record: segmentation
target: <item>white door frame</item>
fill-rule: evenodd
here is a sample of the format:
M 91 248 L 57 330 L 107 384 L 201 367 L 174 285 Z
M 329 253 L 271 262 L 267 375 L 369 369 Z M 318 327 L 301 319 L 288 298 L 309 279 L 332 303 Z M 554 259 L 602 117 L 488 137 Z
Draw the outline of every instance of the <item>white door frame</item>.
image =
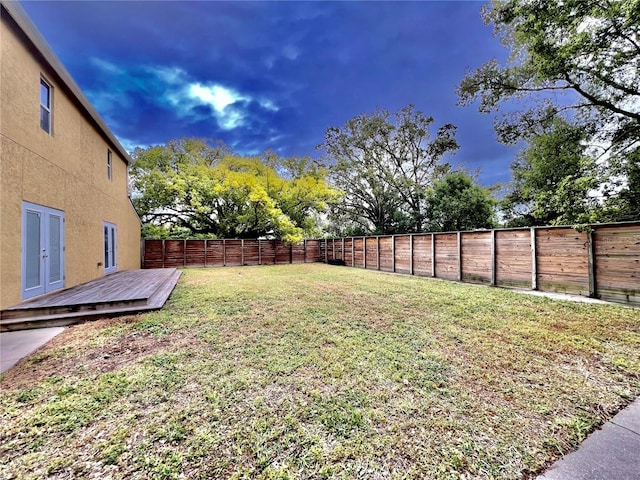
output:
M 118 271 L 117 270 L 117 226 L 112 223 L 104 221 L 102 231 L 103 239 L 104 261 L 104 275 Z
M 21 299 L 26 299 L 55 290 L 64 288 L 65 280 L 65 219 L 63 211 L 23 201 L 22 216 L 21 265 Z

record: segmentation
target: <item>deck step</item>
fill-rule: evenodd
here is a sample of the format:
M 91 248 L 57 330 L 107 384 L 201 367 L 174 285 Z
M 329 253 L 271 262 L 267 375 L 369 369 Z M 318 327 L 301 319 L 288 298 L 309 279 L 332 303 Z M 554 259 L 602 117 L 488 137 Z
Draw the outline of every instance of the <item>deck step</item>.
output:
M 22 309 L 20 305 L 0 312 L 0 332 L 59 326 L 64 326 L 88 320 L 160 309 L 164 304 L 176 285 L 182 273 L 174 268 L 170 273 L 167 269 L 162 272 L 165 278 L 156 286 L 155 290 L 147 289 L 145 298 L 137 298 L 127 295 L 128 299 L 124 300 L 112 300 L 104 302 L 97 299 L 94 303 L 84 302 L 80 304 L 62 305 L 48 305 L 35 306 L 30 302 L 25 302 Z M 48 303 L 41 300 L 33 303 Z
M 147 305 L 147 298 L 121 301 L 119 302 L 100 302 L 60 306 L 40 307 L 6 310 L 1 313 L 0 323 L 4 323 L 4 321 L 33 318 L 42 317 L 56 317 L 56 318 L 68 316 L 73 317 L 85 315 L 94 315 L 102 311 L 107 311 L 122 308 L 127 308 Z

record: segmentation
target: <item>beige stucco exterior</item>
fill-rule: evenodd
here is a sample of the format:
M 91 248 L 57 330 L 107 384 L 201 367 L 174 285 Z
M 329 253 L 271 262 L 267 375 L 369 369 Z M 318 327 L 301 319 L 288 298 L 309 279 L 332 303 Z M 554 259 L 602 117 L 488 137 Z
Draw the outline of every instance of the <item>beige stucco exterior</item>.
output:
M 104 275 L 103 221 L 115 224 L 117 229 L 117 270 L 140 268 L 140 223 L 129 199 L 127 181 L 128 155 L 105 125 L 47 46 L 19 7 L 2 3 L 0 41 L 0 310 L 21 302 L 21 274 L 22 217 L 23 201 L 63 211 L 65 218 L 65 287 L 73 286 Z M 42 77 L 52 86 L 52 134 L 40 128 L 40 81 Z M 112 151 L 112 179 L 107 176 L 107 151 Z

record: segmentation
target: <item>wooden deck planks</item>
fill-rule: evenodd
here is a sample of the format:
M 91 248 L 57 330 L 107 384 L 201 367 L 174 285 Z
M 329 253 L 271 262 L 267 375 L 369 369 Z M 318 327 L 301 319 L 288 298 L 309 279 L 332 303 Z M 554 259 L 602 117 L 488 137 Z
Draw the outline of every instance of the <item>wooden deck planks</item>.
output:
M 93 303 L 107 303 L 119 301 L 128 301 L 145 299 L 151 296 L 172 274 L 175 269 L 147 269 L 116 272 L 110 275 L 73 287 L 45 295 L 32 300 L 28 300 L 16 306 L 6 309 L 54 307 L 68 305 L 77 305 Z
M 73 287 L 41 296 L 4 310 L 0 314 L 0 327 L 2 331 L 70 324 L 91 317 L 108 316 L 157 309 L 162 307 L 176 284 L 181 273 L 172 267 L 168 269 L 157 269 L 122 271 Z

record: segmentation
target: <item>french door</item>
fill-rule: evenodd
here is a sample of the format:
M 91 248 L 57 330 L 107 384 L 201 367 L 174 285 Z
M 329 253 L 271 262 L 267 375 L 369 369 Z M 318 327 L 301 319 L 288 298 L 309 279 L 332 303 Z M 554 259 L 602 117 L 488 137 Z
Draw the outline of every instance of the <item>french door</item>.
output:
M 103 226 L 104 254 L 104 273 L 106 274 L 114 272 L 117 270 L 117 259 L 116 244 L 117 240 L 116 231 L 116 225 L 104 221 Z
M 22 252 L 21 256 L 22 268 L 22 298 L 25 299 L 64 287 L 65 272 L 64 265 L 65 246 L 64 241 L 64 212 L 58 210 L 27 202 L 23 202 L 22 229 Z

